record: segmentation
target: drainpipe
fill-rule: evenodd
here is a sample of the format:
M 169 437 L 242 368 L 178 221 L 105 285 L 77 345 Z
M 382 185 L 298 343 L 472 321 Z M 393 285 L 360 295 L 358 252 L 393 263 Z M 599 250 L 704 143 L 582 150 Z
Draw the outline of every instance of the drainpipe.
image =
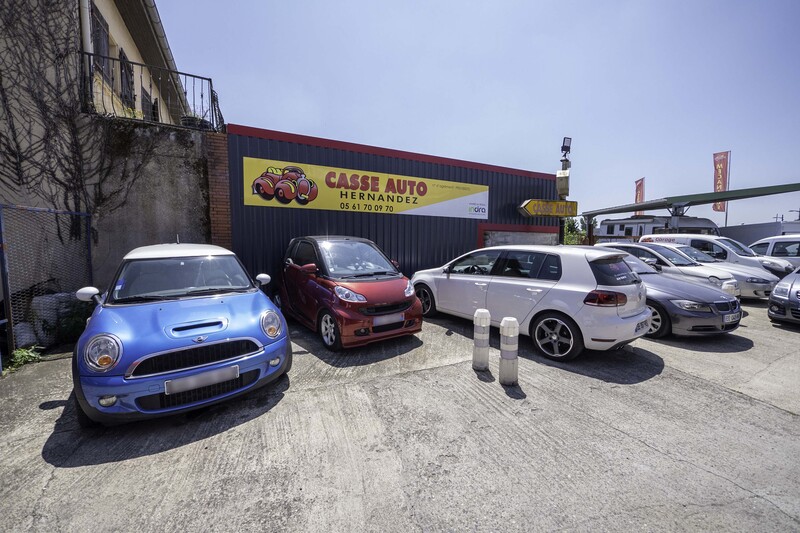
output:
M 79 14 L 81 30 L 81 50 L 88 54 L 93 54 L 93 44 L 91 34 L 91 19 L 90 0 L 79 0 Z M 84 92 L 81 96 L 83 100 L 82 105 L 86 105 L 89 100 L 92 70 L 91 67 L 91 56 L 86 55 L 82 57 L 83 73 L 81 84 Z

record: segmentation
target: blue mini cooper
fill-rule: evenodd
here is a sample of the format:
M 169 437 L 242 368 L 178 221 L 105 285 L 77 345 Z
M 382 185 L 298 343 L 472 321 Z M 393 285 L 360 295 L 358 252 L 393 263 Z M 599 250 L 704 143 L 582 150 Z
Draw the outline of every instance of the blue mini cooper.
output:
M 75 347 L 72 369 L 77 418 L 83 428 L 99 423 L 108 425 L 183 412 L 223 401 L 275 381 L 292 366 L 291 345 L 285 319 L 259 287 L 270 282 L 269 275 L 259 274 L 254 283 L 233 252 L 216 246 L 191 244 L 165 244 L 137 248 L 126 255 L 108 291 L 101 295 L 95 287 L 80 288 L 76 296 L 83 301 L 94 301 L 98 304 Z

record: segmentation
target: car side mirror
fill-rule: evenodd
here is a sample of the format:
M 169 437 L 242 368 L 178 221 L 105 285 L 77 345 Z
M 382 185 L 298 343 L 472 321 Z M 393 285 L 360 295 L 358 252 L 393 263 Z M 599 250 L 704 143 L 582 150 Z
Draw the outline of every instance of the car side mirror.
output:
M 310 274 L 316 274 L 318 270 L 318 269 L 317 265 L 313 263 L 309 263 L 301 266 L 300 269 L 303 273 Z
M 83 287 L 76 292 L 76 297 L 81 301 L 89 302 L 92 301 L 99 305 L 101 301 L 99 296 L 100 292 L 97 288 L 93 287 Z
M 271 277 L 267 274 L 261 273 L 256 276 L 256 280 L 258 281 L 261 286 L 269 284 L 271 280 Z

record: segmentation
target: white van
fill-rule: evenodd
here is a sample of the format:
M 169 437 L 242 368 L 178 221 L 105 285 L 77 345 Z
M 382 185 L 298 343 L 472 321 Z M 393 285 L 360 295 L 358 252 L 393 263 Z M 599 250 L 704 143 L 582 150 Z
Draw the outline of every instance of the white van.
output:
M 745 245 L 727 237 L 691 234 L 651 234 L 640 237 L 640 242 L 644 242 L 684 244 L 698 249 L 719 260 L 732 263 L 763 268 L 769 272 L 781 278 L 785 276 L 794 270 L 793 265 L 789 262 L 783 259 L 758 255 Z

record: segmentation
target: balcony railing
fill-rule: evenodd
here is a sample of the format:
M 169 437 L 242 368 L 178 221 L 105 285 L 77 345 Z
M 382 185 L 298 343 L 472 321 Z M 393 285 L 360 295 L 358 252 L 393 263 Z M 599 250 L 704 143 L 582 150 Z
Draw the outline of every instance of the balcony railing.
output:
M 220 131 L 224 130 L 224 120 L 220 111 L 217 95 L 213 88 L 211 79 L 134 62 L 95 54 L 82 53 L 82 94 L 84 110 L 87 112 L 149 122 L 168 124 L 201 130 Z

